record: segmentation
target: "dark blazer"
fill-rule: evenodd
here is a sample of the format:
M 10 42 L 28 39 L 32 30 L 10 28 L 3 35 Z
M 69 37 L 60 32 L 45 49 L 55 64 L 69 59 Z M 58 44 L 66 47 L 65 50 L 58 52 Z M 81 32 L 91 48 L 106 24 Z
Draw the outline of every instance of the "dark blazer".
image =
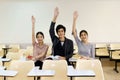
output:
M 64 41 L 65 49 L 65 56 L 66 60 L 67 60 L 72 57 L 73 53 L 73 41 L 67 38 L 65 38 L 65 43 Z M 52 49 L 52 54 L 55 55 L 54 50 L 54 46 L 56 46 L 56 45 L 60 40 L 59 39 L 55 34 L 54 28 L 55 26 L 55 22 L 51 22 L 50 29 L 49 31 L 51 39 L 53 44 Z

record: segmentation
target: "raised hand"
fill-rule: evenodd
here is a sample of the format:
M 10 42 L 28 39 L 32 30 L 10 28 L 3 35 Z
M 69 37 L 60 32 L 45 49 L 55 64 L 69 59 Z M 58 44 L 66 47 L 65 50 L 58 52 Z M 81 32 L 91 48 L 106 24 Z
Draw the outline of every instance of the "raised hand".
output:
M 35 24 L 35 20 L 36 21 L 34 16 L 32 16 L 31 19 L 32 20 L 32 24 Z
M 73 16 L 73 20 L 72 33 L 75 38 L 77 36 L 76 29 L 76 21 L 78 17 L 78 12 L 76 11 L 74 11 Z
M 54 17 L 57 17 L 59 14 L 59 10 L 57 6 L 54 11 Z
M 57 6 L 54 10 L 54 14 L 53 21 L 56 22 L 56 20 L 59 14 L 59 10 Z
M 78 12 L 76 10 L 73 14 L 73 18 L 75 21 L 78 17 Z

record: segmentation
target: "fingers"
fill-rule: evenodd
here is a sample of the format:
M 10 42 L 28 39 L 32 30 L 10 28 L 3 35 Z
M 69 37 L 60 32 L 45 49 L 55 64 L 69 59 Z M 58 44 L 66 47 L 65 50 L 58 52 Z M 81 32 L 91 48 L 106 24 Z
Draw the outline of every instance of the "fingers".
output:
M 32 14 L 31 21 L 32 19 L 32 24 L 35 24 L 35 18 Z
M 59 14 L 59 8 L 57 6 L 54 11 L 54 15 L 56 18 Z
M 78 16 L 78 12 L 76 11 L 74 11 L 73 16 L 74 19 L 77 19 Z

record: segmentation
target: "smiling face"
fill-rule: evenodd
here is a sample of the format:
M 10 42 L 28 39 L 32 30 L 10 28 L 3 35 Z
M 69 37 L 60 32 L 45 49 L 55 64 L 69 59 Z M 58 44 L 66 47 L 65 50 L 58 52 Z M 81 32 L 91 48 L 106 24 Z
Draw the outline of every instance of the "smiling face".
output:
M 64 38 L 65 37 L 65 33 L 62 27 L 61 29 L 59 29 L 57 33 L 59 37 L 60 38 Z
M 62 25 L 58 25 L 56 29 L 57 34 L 60 39 L 63 39 L 65 36 L 66 28 Z
M 43 33 L 42 32 L 38 32 L 36 35 L 37 42 L 39 43 L 43 43 L 44 37 Z
M 42 43 L 44 38 L 43 37 L 41 34 L 38 34 L 36 38 L 37 38 L 38 43 Z
M 80 35 L 81 41 L 86 42 L 88 41 L 88 35 L 87 31 L 83 30 L 80 32 Z

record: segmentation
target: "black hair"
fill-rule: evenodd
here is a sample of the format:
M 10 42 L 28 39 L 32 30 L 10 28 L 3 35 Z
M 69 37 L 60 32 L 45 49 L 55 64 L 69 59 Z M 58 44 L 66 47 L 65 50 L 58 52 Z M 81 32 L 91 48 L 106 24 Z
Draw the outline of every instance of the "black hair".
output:
M 41 32 L 37 32 L 36 35 L 36 39 L 38 35 L 41 34 L 43 37 L 44 39 L 44 34 Z
M 88 32 L 85 30 L 81 30 L 79 34 L 81 37 L 81 35 L 83 32 L 87 34 L 88 36 Z
M 63 29 L 65 33 L 66 31 L 66 29 L 63 25 L 59 24 L 61 25 L 57 25 L 56 30 L 57 34 L 59 29 Z

